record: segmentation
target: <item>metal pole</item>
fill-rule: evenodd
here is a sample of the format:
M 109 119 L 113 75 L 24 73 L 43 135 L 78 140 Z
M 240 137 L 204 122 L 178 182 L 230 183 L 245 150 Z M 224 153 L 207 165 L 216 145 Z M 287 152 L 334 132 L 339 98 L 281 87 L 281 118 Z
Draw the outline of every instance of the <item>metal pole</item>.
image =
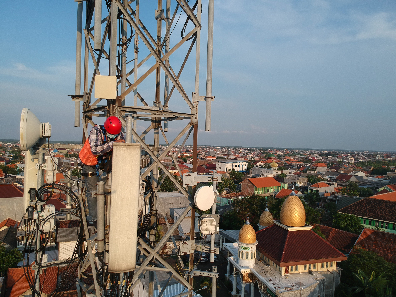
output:
M 127 49 L 127 43 L 126 45 L 127 37 L 127 22 L 124 17 L 122 21 L 122 26 L 121 31 L 122 39 L 121 43 L 122 43 L 121 64 L 121 94 L 125 92 L 126 88 L 126 69 Z M 125 104 L 125 98 L 124 98 L 121 103 L 122 106 L 126 105 Z M 127 4 L 128 0 L 123 0 L 124 4 Z
M 138 65 L 138 43 L 139 39 L 138 34 L 135 33 L 134 46 L 134 83 L 136 83 L 138 78 L 137 79 Z M 136 0 L 136 7 L 135 12 L 136 16 L 136 20 L 139 20 L 139 0 Z M 137 91 L 137 86 L 134 90 L 134 105 L 132 106 L 136 107 L 137 105 L 137 96 L 138 98 Z M 134 117 L 133 120 L 133 130 L 136 130 L 136 117 Z M 138 140 L 134 139 L 134 143 L 135 142 Z
M 97 184 L 97 235 L 96 239 L 97 243 L 97 248 L 99 253 L 103 253 L 104 252 L 104 248 L 105 226 L 105 204 L 104 185 L 104 181 L 99 181 Z
M 195 83 L 195 92 L 196 96 L 199 96 L 199 72 L 200 66 L 199 68 L 200 58 L 200 34 L 201 30 L 197 30 L 196 35 L 196 64 Z M 198 0 L 197 11 L 197 17 L 200 23 L 201 21 L 201 0 Z
M 111 12 L 110 19 L 111 17 L 110 46 L 110 58 L 109 62 L 110 64 L 109 71 L 109 75 L 112 76 L 116 76 L 117 74 L 117 17 L 118 7 L 115 1 L 113 0 L 112 0 L 111 5 Z
M 94 49 L 96 50 L 100 50 L 101 48 L 101 30 L 102 10 L 102 0 L 95 0 L 95 7 L 94 26 Z
M 71 198 L 69 194 L 67 194 L 66 199 L 66 207 L 67 209 L 71 209 Z M 70 181 L 72 177 L 72 172 L 70 169 L 68 172 L 69 182 L 67 184 L 68 187 L 71 188 L 71 184 L 72 185 Z M 66 215 L 66 220 L 71 220 L 71 215 L 68 211 Z
M 170 44 L 170 12 L 171 0 L 166 0 L 166 7 L 165 14 L 166 22 L 165 20 L 166 26 L 166 31 L 168 35 L 165 36 L 166 40 L 165 41 L 165 55 L 169 52 Z M 169 94 L 169 77 L 167 73 L 165 73 L 165 78 L 164 85 L 165 83 L 164 90 L 164 103 Z M 168 120 L 164 120 L 164 132 L 168 132 Z M 165 66 L 169 67 L 169 58 L 167 58 L 165 62 Z
M 193 172 L 197 172 L 197 147 L 198 127 L 198 123 L 196 123 L 192 126 L 194 127 L 193 136 Z M 195 240 L 195 211 L 194 207 L 192 207 L 191 214 L 191 224 L 190 237 L 190 241 Z M 191 273 L 194 267 L 194 262 L 193 264 L 194 258 L 194 252 L 193 250 L 191 254 L 190 252 L 189 265 L 190 277 L 189 282 L 190 280 L 190 285 L 193 286 L 193 276 Z M 196 194 L 195 193 L 196 187 L 193 187 L 192 195 Z
M 205 130 L 210 132 L 211 128 L 211 112 L 212 90 L 212 71 L 213 49 L 213 33 L 214 11 L 214 0 L 209 0 L 208 7 L 208 33 L 207 56 L 207 70 L 206 93 L 206 113 Z
M 40 234 L 40 219 L 41 209 L 42 205 L 38 203 L 37 206 L 37 210 L 36 229 L 36 262 L 37 268 L 35 278 L 35 290 L 40 293 L 40 275 L 41 271 L 40 269 L 42 257 L 41 245 Z
M 212 279 L 212 297 L 216 297 L 216 290 L 217 286 L 216 281 L 216 276 L 213 276 Z M 217 266 L 213 266 L 212 268 L 213 272 L 217 272 Z
M 40 148 L 38 151 L 38 165 L 39 167 L 37 177 L 37 189 L 39 189 L 44 183 L 44 171 L 43 167 L 44 163 L 44 153 L 43 149 Z
M 211 237 L 210 258 L 210 262 L 212 263 L 214 262 L 215 246 L 215 234 L 212 234 Z M 212 214 L 215 214 L 216 210 L 216 198 L 212 206 Z M 216 182 L 214 180 L 213 184 L 215 192 L 216 190 Z
M 126 120 L 126 143 L 132 143 L 132 117 L 130 116 L 128 116 Z
M 77 5 L 77 26 L 76 49 L 76 70 L 75 91 L 75 95 L 80 95 L 81 89 L 81 60 L 82 38 L 82 20 L 83 2 L 78 0 Z M 79 100 L 75 100 L 75 118 L 74 127 L 80 127 L 80 102 Z

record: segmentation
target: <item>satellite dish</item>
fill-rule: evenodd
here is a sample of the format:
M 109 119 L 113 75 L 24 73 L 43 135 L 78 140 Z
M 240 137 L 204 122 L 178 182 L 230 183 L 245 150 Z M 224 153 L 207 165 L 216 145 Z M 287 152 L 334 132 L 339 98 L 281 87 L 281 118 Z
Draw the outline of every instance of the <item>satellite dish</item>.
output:
M 52 136 L 51 135 L 51 125 L 48 123 L 41 123 L 38 119 L 28 108 L 24 108 L 21 113 L 20 128 L 20 148 L 24 151 L 28 150 L 36 144 L 40 139 Z
M 205 211 L 211 208 L 215 201 L 216 196 L 214 191 L 213 186 L 203 186 L 198 189 L 195 194 L 194 198 L 196 206 L 202 211 Z

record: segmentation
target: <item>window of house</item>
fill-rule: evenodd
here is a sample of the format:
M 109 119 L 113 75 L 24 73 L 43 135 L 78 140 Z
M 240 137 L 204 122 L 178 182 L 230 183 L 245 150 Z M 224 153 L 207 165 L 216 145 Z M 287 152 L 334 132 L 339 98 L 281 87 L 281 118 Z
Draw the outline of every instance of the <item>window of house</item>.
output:
M 386 222 L 383 223 L 383 228 L 388 229 L 388 223 Z
M 321 263 L 321 268 L 324 268 L 324 263 Z
M 313 264 L 313 269 L 316 269 L 316 264 L 317 263 Z
M 249 259 L 249 252 L 246 252 L 245 255 L 245 259 Z
M 378 227 L 379 227 L 379 222 L 377 221 L 375 221 L 375 226 Z
M 295 271 L 298 271 L 298 265 L 295 266 Z
M 328 262 L 326 262 L 326 268 L 328 268 Z
M 367 220 L 367 225 L 371 225 L 371 220 Z
M 330 262 L 330 267 L 333 267 L 333 262 Z
M 291 272 L 293 272 L 293 268 L 295 267 L 291 266 L 290 269 Z
M 304 271 L 308 270 L 307 269 L 307 265 L 305 263 L 304 267 Z
M 311 270 L 312 269 L 312 265 L 310 263 L 309 265 L 309 269 Z

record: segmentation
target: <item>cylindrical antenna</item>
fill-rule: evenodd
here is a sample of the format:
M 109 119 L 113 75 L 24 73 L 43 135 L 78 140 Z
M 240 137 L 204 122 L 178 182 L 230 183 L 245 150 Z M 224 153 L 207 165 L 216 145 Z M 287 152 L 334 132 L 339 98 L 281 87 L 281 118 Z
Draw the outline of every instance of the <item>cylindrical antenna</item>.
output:
M 77 26 L 76 49 L 76 70 L 75 91 L 75 95 L 80 95 L 81 89 L 81 60 L 82 38 L 82 19 L 83 3 L 84 2 L 81 1 L 77 2 Z M 80 127 L 80 102 L 79 100 L 75 100 L 75 119 L 74 126 L 76 127 Z
M 205 131 L 211 131 L 211 111 L 212 91 L 212 72 L 213 50 L 213 34 L 214 12 L 214 0 L 209 0 L 208 7 L 208 33 L 207 56 L 207 70 L 206 93 L 206 112 Z
M 94 26 L 94 49 L 96 50 L 100 50 L 101 48 L 101 29 L 102 9 L 102 0 L 95 0 L 95 7 Z

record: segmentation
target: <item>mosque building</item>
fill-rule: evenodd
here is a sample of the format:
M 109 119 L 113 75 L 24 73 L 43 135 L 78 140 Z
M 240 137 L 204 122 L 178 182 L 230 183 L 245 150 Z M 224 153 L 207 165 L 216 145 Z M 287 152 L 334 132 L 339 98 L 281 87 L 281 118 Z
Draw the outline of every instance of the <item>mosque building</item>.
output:
M 334 292 L 340 281 L 341 272 L 335 263 L 348 259 L 343 254 L 313 231 L 311 226 L 305 225 L 305 209 L 300 199 L 296 195 L 291 195 L 285 201 L 282 207 L 279 221 L 274 220 L 267 208 L 260 217 L 259 226 L 260 231 L 256 232 L 247 220 L 246 224 L 240 229 L 238 241 L 234 243 L 225 243 L 224 247 L 228 252 L 227 278 L 231 280 L 233 284 L 232 295 L 244 297 L 247 292 L 253 297 L 255 288 L 258 288 L 261 296 L 334 296 Z

